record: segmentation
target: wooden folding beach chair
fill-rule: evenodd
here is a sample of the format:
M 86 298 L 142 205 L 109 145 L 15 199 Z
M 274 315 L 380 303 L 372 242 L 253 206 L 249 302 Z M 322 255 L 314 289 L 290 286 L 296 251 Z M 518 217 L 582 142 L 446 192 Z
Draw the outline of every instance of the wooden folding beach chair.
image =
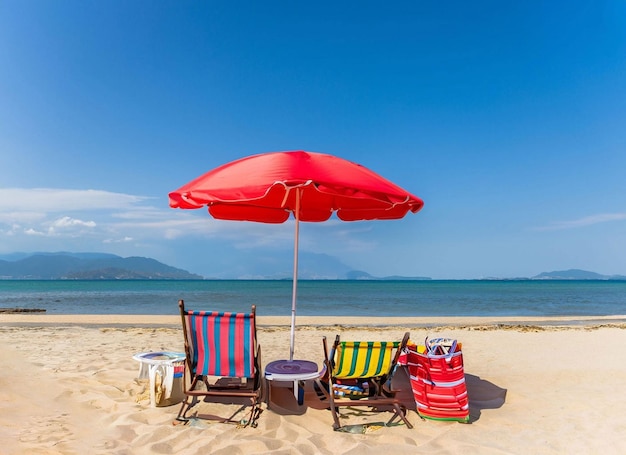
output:
M 231 417 L 225 418 L 212 415 L 195 413 L 195 417 L 247 425 L 256 426 L 256 420 L 261 411 L 260 405 L 263 400 L 263 382 L 261 366 L 261 349 L 257 342 L 255 308 L 254 304 L 250 313 L 240 313 L 185 310 L 184 301 L 180 299 L 179 304 L 183 328 L 186 359 L 184 387 L 185 398 L 176 420 L 185 422 L 189 420 L 186 413 L 198 403 L 199 398 L 203 397 L 205 402 L 214 402 L 236 404 L 249 403 L 251 409 L 249 418 L 237 421 Z
M 339 407 L 348 407 L 367 406 L 376 411 L 390 411 L 394 413 L 385 425 L 390 425 L 396 418 L 400 418 L 409 429 L 413 427 L 406 417 L 406 409 L 402 402 L 395 397 L 396 391 L 391 389 L 390 380 L 398 360 L 399 355 L 409 339 L 408 331 L 400 342 L 370 341 L 341 341 L 338 334 L 329 353 L 325 336 L 323 342 L 326 368 L 328 373 L 328 394 L 330 409 L 334 420 L 333 429 L 338 430 L 342 427 L 339 418 Z

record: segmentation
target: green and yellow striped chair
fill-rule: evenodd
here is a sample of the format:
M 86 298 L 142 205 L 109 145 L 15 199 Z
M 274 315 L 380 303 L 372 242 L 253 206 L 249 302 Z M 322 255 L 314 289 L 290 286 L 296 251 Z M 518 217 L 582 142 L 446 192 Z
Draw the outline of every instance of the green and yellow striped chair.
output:
M 391 424 L 396 418 L 400 418 L 409 428 L 413 427 L 406 418 L 406 409 L 400 401 L 395 398 L 395 392 L 385 385 L 390 380 L 397 363 L 399 355 L 409 339 L 408 331 L 400 342 L 378 341 L 341 341 L 338 334 L 329 354 L 326 338 L 323 339 L 326 369 L 328 373 L 329 391 L 329 402 L 334 421 L 333 427 L 337 430 L 341 428 L 338 408 L 345 406 L 367 406 L 380 411 L 392 411 L 393 415 L 386 425 Z

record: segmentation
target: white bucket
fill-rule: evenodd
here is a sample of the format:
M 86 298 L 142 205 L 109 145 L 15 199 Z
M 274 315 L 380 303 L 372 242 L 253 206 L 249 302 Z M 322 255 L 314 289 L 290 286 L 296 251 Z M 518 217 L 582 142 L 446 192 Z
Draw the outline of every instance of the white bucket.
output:
M 152 407 L 170 406 L 180 403 L 184 398 L 183 383 L 184 379 L 185 357 L 184 353 L 164 352 L 145 352 L 147 353 L 136 354 L 133 358 L 140 362 L 140 366 L 138 380 L 149 380 L 150 402 Z

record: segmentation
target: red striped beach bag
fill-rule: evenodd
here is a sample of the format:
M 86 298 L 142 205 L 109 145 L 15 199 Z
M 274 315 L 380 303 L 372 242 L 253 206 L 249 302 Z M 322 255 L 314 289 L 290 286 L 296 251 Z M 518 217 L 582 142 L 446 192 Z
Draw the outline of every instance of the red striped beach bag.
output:
M 458 421 L 466 424 L 469 420 L 469 404 L 465 379 L 461 346 L 456 340 L 444 338 L 426 340 L 425 345 L 417 345 L 409 342 L 398 363 L 406 366 L 409 373 L 412 391 L 415 399 L 418 413 L 421 417 L 436 420 Z

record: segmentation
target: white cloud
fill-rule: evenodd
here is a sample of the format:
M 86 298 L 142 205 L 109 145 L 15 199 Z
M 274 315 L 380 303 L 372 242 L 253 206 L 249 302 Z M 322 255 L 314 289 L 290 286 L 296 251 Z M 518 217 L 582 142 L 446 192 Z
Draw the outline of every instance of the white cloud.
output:
M 26 235 L 33 236 L 44 236 L 48 235 L 45 233 L 47 232 L 37 231 L 31 228 L 27 228 L 29 229 L 25 229 L 24 232 Z
M 539 231 L 562 230 L 578 228 L 589 226 L 597 224 L 615 221 L 626 220 L 626 213 L 611 213 L 607 214 L 598 214 L 585 217 L 575 220 L 555 222 L 547 226 L 535 228 L 535 230 Z
M 104 238 L 103 243 L 108 244 L 121 243 L 125 243 L 132 242 L 134 239 L 131 237 L 126 236 L 126 237 L 121 238 L 117 239 L 105 239 Z
M 164 239 L 170 240 L 192 236 L 207 238 L 226 237 L 240 235 L 247 238 L 260 238 L 264 236 L 262 227 L 256 223 L 239 223 L 215 221 L 203 210 L 175 210 L 154 205 L 155 198 L 97 190 L 88 190 L 37 188 L 33 189 L 15 188 L 0 188 L 0 238 L 11 238 L 11 242 L 0 242 L 1 250 L 14 251 L 18 250 L 47 249 L 46 239 L 54 239 L 54 244 L 50 243 L 50 248 L 71 250 L 86 248 L 88 244 L 134 246 L 148 242 L 153 244 Z M 80 238 L 82 243 L 75 243 Z
M 20 188 L 0 188 L 0 212 L 10 212 L 23 213 L 27 211 L 48 213 L 55 212 L 66 212 L 88 210 L 117 209 L 131 208 L 140 203 L 154 198 L 97 190 L 84 190 L 41 188 L 28 189 Z
M 161 207 L 165 201 L 158 201 L 159 206 L 155 205 L 154 198 L 95 190 L 39 189 L 0 189 L 0 252 L 44 250 L 59 250 L 76 251 L 88 249 L 98 250 L 102 248 L 116 253 L 129 254 L 145 253 L 145 244 L 154 250 L 172 248 L 180 241 L 190 240 L 227 242 L 237 249 L 252 249 L 260 247 L 292 247 L 294 239 L 294 219 L 280 225 L 246 222 L 215 220 L 207 213 L 206 209 L 184 210 Z M 371 229 L 366 225 L 359 223 L 345 223 L 335 219 L 322 223 L 301 223 L 300 249 L 333 251 L 351 249 L 359 251 L 372 247 L 358 238 L 362 232 Z M 337 233 L 332 233 L 339 226 L 343 228 Z
M 71 218 L 66 216 L 56 220 L 52 223 L 52 227 L 57 228 L 74 227 L 78 226 L 87 227 L 96 227 L 96 223 L 93 221 L 84 221 L 77 219 Z
M 39 212 L 34 212 L 27 209 L 23 211 L 3 211 L 0 207 L 0 223 L 11 224 L 18 223 L 36 222 L 40 220 L 45 218 L 45 213 Z
M 158 219 L 159 215 L 164 216 L 165 212 L 146 205 L 154 198 L 97 190 L 88 190 L 37 188 L 33 189 L 15 188 L 0 188 L 0 236 L 12 237 L 12 244 L 4 247 L 28 249 L 34 237 L 45 238 L 56 238 L 55 242 L 70 241 L 79 237 L 104 240 L 109 239 L 130 239 L 134 237 L 133 229 L 146 229 L 146 226 L 136 227 L 117 224 L 115 220 L 137 220 L 147 216 Z M 142 232 L 145 234 L 163 236 L 156 227 L 156 232 Z M 67 243 L 67 249 L 72 249 L 71 243 Z

